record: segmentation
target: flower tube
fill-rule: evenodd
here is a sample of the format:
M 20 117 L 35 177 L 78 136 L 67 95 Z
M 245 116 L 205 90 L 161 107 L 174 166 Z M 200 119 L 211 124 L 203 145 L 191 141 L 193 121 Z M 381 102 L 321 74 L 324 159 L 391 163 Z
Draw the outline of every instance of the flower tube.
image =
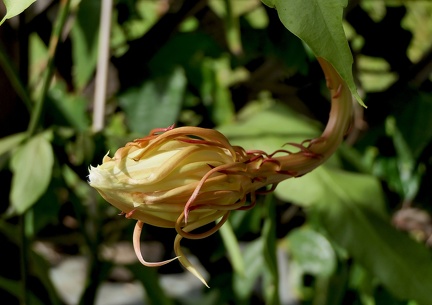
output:
M 178 258 L 185 268 L 194 274 L 206 285 L 205 280 L 182 253 L 180 243 L 182 238 L 198 239 L 206 237 L 217 231 L 225 223 L 231 210 L 245 210 L 254 207 L 256 194 L 269 185 L 272 191 L 280 181 L 293 177 L 299 177 L 309 172 L 327 160 L 337 149 L 349 127 L 352 115 L 352 97 L 348 87 L 331 65 L 324 59 L 318 58 L 325 75 L 332 101 L 329 121 L 321 137 L 298 144 L 288 143 L 299 151 L 279 150 L 270 154 L 258 150 L 247 151 L 240 147 L 231 145 L 226 137 L 216 130 L 195 127 L 165 128 L 152 130 L 148 136 L 129 143 L 117 150 L 113 157 L 105 156 L 101 165 L 90 167 L 89 182 L 101 195 L 104 199 L 117 208 L 127 217 L 138 221 L 135 227 L 133 242 L 136 253 L 141 263 L 147 266 L 160 266 Z M 177 257 L 163 262 L 149 263 L 142 258 L 139 243 L 143 223 L 166 228 L 175 228 L 178 234 L 174 242 L 174 249 Z M 196 234 L 193 230 L 220 219 L 214 227 L 207 232 Z M 246 203 L 249 196 L 250 204 Z M 275 157 L 276 152 L 281 156 Z

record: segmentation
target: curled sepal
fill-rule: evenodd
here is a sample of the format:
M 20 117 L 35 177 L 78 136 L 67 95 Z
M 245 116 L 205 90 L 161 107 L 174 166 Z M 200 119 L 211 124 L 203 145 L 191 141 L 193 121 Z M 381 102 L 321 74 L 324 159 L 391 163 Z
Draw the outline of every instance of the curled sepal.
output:
M 201 274 L 190 262 L 186 257 L 183 252 L 180 246 L 180 242 L 183 237 L 181 235 L 177 234 L 177 235 L 174 242 L 174 250 L 175 252 L 178 256 L 180 262 L 184 267 L 185 268 L 194 275 L 208 288 L 210 288 L 207 283 L 206 281 Z
M 169 263 L 179 258 L 178 256 L 171 259 L 159 262 L 149 262 L 145 261 L 143 257 L 141 252 L 140 239 L 141 234 L 143 225 L 144 223 L 140 221 L 137 221 L 137 222 L 134 229 L 133 238 L 133 244 L 135 253 L 138 259 L 144 266 L 151 267 L 158 267 Z
M 180 243 L 181 239 L 184 237 L 191 239 L 198 239 L 205 238 L 216 232 L 227 220 L 230 212 L 228 211 L 224 213 L 224 214 L 221 220 L 217 223 L 215 227 L 203 233 L 195 234 L 188 233 L 208 223 L 208 219 L 204 218 L 198 222 L 189 224 L 182 228 L 176 227 L 178 233 L 175 239 L 174 244 L 174 250 L 178 258 L 180 263 L 190 272 L 198 278 L 205 286 L 209 288 L 208 284 L 202 275 L 192 264 L 187 258 L 184 254 L 181 248 Z M 183 215 L 179 217 L 179 219 L 184 218 L 184 212 Z

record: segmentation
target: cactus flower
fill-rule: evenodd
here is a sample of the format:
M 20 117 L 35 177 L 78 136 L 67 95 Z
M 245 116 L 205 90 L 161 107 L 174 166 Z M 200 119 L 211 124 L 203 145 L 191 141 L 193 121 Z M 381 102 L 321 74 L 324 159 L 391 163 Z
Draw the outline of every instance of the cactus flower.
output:
M 257 150 L 247 151 L 240 147 L 231 145 L 226 137 L 216 130 L 193 127 L 167 128 L 155 129 L 147 136 L 128 143 L 116 151 L 113 157 L 105 156 L 101 165 L 90 167 L 89 182 L 101 195 L 104 199 L 120 210 L 126 217 L 137 220 L 133 240 L 136 253 L 141 263 L 147 266 L 160 266 L 177 259 L 206 285 L 205 281 L 184 255 L 180 247 L 180 239 L 185 238 L 197 239 L 206 237 L 215 232 L 225 223 L 231 210 L 244 210 L 253 207 L 256 195 L 268 185 L 272 191 L 280 181 L 293 177 L 299 177 L 309 172 L 321 164 L 332 155 L 341 142 L 350 124 L 352 112 L 352 99 L 351 94 L 345 83 L 330 64 L 322 59 L 318 59 L 326 76 L 327 84 L 332 96 L 332 104 L 329 121 L 321 137 L 298 144 L 289 143 L 297 152 L 282 149 L 270 154 Z M 153 263 L 147 262 L 142 258 L 139 241 L 143 223 L 166 228 L 175 228 L 178 234 L 174 242 L 174 247 L 177 257 L 166 261 Z M 214 227 L 207 232 L 196 234 L 192 231 L 209 223 L 221 219 Z

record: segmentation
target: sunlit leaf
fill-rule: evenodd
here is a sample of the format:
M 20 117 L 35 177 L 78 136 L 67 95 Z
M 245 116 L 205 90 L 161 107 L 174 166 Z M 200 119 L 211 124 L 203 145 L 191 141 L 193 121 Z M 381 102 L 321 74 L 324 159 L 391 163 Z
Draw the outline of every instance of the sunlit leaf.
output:
M 293 260 L 299 265 L 303 272 L 313 275 L 328 277 L 335 271 L 336 265 L 336 255 L 329 241 L 320 233 L 308 227 L 302 227 L 291 232 L 287 237 L 289 244 L 289 249 L 293 257 Z
M 248 105 L 240 114 L 240 118 L 237 122 L 219 127 L 218 130 L 227 136 L 233 144 L 242 146 L 246 149 L 258 149 L 263 150 L 269 153 L 282 148 L 285 143 L 289 142 L 300 143 L 304 140 L 313 138 L 319 136 L 320 131 L 317 123 L 302 116 L 283 105 L 269 101 L 269 103 L 265 102 L 255 102 Z
M 120 103 L 126 114 L 126 120 L 129 127 L 132 131 L 142 134 L 147 134 L 152 128 L 165 127 L 176 123 L 179 112 L 182 104 L 184 92 L 186 85 L 186 79 L 183 70 L 178 68 L 168 77 L 147 81 L 140 87 L 129 90 L 119 97 Z
M 311 49 L 317 57 L 322 57 L 331 63 L 346 82 L 352 93 L 355 97 L 362 106 L 363 102 L 357 92 L 352 73 L 352 66 L 353 60 L 342 25 L 343 9 L 347 4 L 348 0 L 263 0 L 263 3 L 277 10 L 279 17 L 286 28 L 305 42 Z
M 6 14 L 0 22 L 1 26 L 6 20 L 16 16 L 23 12 L 26 9 L 33 3 L 37 0 L 19 0 L 21 1 L 13 0 L 3 0 L 3 2 L 5 6 L 7 11 Z
M 50 143 L 46 138 L 46 134 L 40 134 L 35 136 L 16 150 L 11 159 L 11 169 L 13 173 L 12 184 L 10 196 L 12 210 L 19 214 L 23 213 L 35 203 L 46 190 L 51 179 L 52 168 L 54 161 L 54 154 Z
M 25 139 L 26 134 L 27 133 L 23 132 L 21 133 L 17 133 L 0 139 L 0 155 L 1 155 L 15 148 Z
M 365 206 L 375 211 L 379 214 L 385 215 L 384 197 L 378 180 L 372 176 L 348 172 L 333 167 L 327 164 L 325 164 L 320 167 L 298 179 L 290 179 L 281 183 L 275 192 L 278 197 L 291 202 L 307 207 L 311 207 L 344 200 Z

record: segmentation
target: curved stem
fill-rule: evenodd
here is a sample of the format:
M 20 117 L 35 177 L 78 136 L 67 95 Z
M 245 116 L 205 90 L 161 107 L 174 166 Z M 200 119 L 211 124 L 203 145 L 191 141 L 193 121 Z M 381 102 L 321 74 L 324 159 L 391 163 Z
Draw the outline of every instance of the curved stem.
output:
M 288 178 L 288 173 L 295 173 L 294 176 L 299 177 L 311 171 L 326 161 L 337 149 L 341 143 L 352 121 L 353 109 L 352 95 L 346 83 L 339 75 L 331 64 L 322 58 L 317 58 L 325 75 L 327 87 L 329 88 L 331 95 L 331 108 L 328 122 L 325 129 L 320 137 L 309 141 L 309 145 L 305 146 L 302 143 L 300 152 L 293 153 L 285 156 L 272 158 L 278 161 L 281 167 L 275 170 L 275 164 L 270 162 L 264 163 L 256 171 L 257 177 L 267 177 L 261 184 L 257 183 L 254 189 L 270 184 L 277 183 Z
M 54 26 L 49 45 L 49 56 L 47 66 L 47 70 L 44 76 L 42 84 L 42 89 L 41 94 L 38 100 L 36 101 L 35 106 L 31 114 L 30 122 L 28 128 L 28 137 L 34 135 L 38 126 L 46 98 L 51 82 L 52 78 L 54 74 L 54 61 L 58 44 L 60 39 L 63 28 L 68 15 L 70 4 L 70 0 L 62 0 L 60 3 L 59 13 L 56 22 Z

